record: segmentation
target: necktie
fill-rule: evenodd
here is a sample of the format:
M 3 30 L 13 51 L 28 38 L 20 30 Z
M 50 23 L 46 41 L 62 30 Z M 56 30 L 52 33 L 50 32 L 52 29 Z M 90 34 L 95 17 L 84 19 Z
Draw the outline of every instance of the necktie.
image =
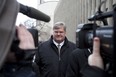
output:
M 59 55 L 59 61 L 60 59 L 60 44 L 57 45 L 58 49 Z
M 60 52 L 60 44 L 57 45 L 58 49 L 59 54 Z

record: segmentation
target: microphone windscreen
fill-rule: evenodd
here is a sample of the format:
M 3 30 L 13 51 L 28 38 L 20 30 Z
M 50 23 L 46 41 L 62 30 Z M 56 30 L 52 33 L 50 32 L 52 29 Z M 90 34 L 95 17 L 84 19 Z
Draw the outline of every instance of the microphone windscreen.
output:
M 22 4 L 20 4 L 20 8 L 19 12 L 23 13 L 23 14 L 28 16 L 29 17 L 39 20 L 43 21 L 48 22 L 50 21 L 50 17 L 44 13 L 32 7 L 26 6 Z
M 47 15 L 38 10 L 35 9 L 31 7 L 30 16 L 31 14 L 32 18 L 37 18 L 35 19 L 41 20 L 47 22 L 51 21 L 50 20 L 50 17 Z

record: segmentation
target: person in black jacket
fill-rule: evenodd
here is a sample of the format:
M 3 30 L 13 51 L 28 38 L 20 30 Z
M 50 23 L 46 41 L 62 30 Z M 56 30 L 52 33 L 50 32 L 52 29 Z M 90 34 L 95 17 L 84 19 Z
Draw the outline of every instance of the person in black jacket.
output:
M 80 49 L 78 48 L 72 52 L 69 65 L 67 70 L 66 77 L 110 77 L 106 71 L 104 69 L 104 65 L 103 60 L 100 54 L 100 41 L 98 37 L 95 37 L 94 39 L 93 48 L 93 52 L 92 52 L 88 49 Z
M 69 61 L 69 56 L 74 49 L 76 49 L 76 44 L 73 43 L 69 41 L 68 40 L 66 37 L 66 27 L 64 23 L 65 22 L 57 22 L 53 27 L 53 34 L 49 40 L 41 44 L 38 49 L 39 49 L 36 55 L 36 57 L 35 61 L 39 67 L 39 69 L 41 77 L 65 77 L 66 72 Z

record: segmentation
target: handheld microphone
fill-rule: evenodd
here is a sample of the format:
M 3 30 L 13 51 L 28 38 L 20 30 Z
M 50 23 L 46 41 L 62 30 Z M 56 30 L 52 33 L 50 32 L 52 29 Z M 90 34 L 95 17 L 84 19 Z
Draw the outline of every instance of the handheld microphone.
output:
M 43 21 L 48 22 L 50 21 L 50 17 L 47 15 L 38 10 L 35 9 L 35 8 L 23 5 L 24 4 L 18 3 L 20 4 L 20 8 L 19 12 L 23 13 L 23 14 L 28 16 L 29 17 L 39 20 Z

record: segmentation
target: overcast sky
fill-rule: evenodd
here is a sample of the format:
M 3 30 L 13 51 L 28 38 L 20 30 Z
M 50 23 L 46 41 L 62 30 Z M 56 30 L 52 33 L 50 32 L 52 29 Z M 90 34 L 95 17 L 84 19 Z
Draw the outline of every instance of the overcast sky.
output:
M 28 5 L 33 7 L 37 7 L 37 0 L 16 0 L 19 2 L 23 4 Z
M 31 6 L 36 8 L 37 6 L 37 1 L 39 0 L 16 0 L 19 2 L 23 4 Z M 44 0 L 45 2 L 50 1 L 60 1 L 58 0 Z
M 18 2 L 23 4 L 29 6 L 36 8 L 37 8 L 37 1 L 39 0 L 17 0 Z M 23 25 L 24 21 L 25 21 L 30 18 L 26 16 L 21 13 L 19 13 L 17 17 L 16 25 L 19 25 L 21 22 Z M 46 1 L 60 1 L 58 0 L 43 0 Z
M 37 8 L 37 0 L 17 0 L 18 2 L 23 4 L 29 6 L 36 8 Z M 23 25 L 24 21 L 25 21 L 30 18 L 26 16 L 21 13 L 19 13 L 17 17 L 16 25 L 19 25 L 21 22 Z

